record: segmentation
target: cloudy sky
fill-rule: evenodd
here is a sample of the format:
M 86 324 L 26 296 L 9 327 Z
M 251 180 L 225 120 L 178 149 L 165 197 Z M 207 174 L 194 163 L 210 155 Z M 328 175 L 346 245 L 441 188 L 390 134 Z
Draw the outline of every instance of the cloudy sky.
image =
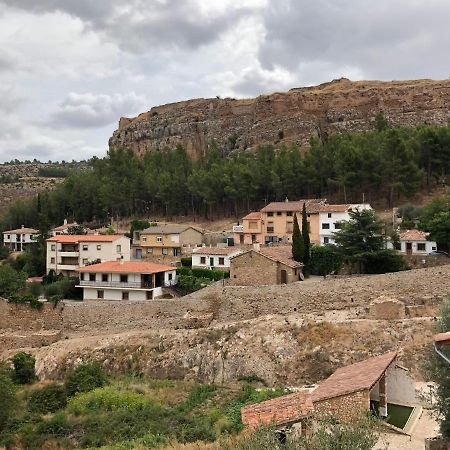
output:
M 0 162 L 13 159 L 70 160 L 105 154 L 108 140 L 121 116 L 133 116 L 156 105 L 190 98 L 222 96 L 245 97 L 319 83 L 343 76 L 353 79 L 382 79 L 447 78 L 450 74 L 448 55 L 450 40 L 450 1 L 443 0 L 126 0 L 0 0 Z

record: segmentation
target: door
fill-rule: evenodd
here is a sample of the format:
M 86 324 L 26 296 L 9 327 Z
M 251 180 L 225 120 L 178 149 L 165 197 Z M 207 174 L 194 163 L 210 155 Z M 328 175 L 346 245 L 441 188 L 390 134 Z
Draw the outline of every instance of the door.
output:
M 210 267 L 214 267 L 214 258 L 212 257 L 210 257 L 210 265 L 209 263 Z
M 142 259 L 142 249 L 138 248 L 137 250 L 136 248 L 136 259 Z
M 281 284 L 287 284 L 287 274 L 286 270 L 283 270 L 282 268 L 281 273 Z
M 408 254 L 412 254 L 412 244 L 411 242 L 407 242 L 406 245 L 406 253 Z

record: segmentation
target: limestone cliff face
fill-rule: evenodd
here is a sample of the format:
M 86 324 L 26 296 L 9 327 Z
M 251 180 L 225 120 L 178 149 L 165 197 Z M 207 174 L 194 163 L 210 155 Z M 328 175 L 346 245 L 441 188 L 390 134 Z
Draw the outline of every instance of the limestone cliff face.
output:
M 287 145 L 295 143 L 303 147 L 307 145 L 311 136 L 324 136 L 340 131 L 361 131 L 373 128 L 374 116 L 382 111 L 393 126 L 414 126 L 420 123 L 446 124 L 450 118 L 450 79 L 440 81 L 424 80 L 384 82 L 376 81 L 351 81 L 344 78 L 317 86 L 292 89 L 288 92 L 263 95 L 253 99 L 196 99 L 155 107 L 135 118 L 120 118 L 119 129 L 115 131 L 109 142 L 110 148 L 129 148 L 141 156 L 146 152 L 182 144 L 192 158 L 205 153 L 210 142 L 214 139 L 222 150 L 229 151 L 236 149 L 249 149 L 261 144 Z

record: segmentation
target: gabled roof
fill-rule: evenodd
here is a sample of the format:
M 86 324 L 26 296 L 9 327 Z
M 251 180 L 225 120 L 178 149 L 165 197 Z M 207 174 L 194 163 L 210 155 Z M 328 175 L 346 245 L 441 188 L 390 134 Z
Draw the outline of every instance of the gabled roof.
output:
M 242 220 L 258 220 L 260 219 L 262 214 L 260 213 L 262 212 L 259 211 L 255 212 L 251 212 L 244 217 L 243 218 Z
M 108 261 L 103 263 L 94 264 L 83 267 L 77 269 L 78 272 L 106 272 L 129 273 L 140 273 L 149 274 L 176 270 L 175 267 L 150 262 L 132 261 Z
M 292 258 L 292 246 L 271 246 L 269 247 L 261 247 L 260 250 L 256 250 L 252 249 L 235 256 L 231 257 L 230 259 L 238 258 L 244 255 L 249 253 L 254 252 L 263 256 L 264 257 L 276 262 L 279 262 L 289 267 L 294 268 L 298 268 L 303 266 L 303 264 L 296 261 Z
M 324 199 L 304 199 L 296 201 L 272 202 L 267 205 L 261 209 L 261 212 L 280 212 L 293 211 L 291 212 L 302 211 L 304 202 L 307 210 L 309 205 L 323 203 L 327 200 Z
M 113 242 L 115 241 L 126 236 L 121 235 L 67 235 L 58 235 L 47 239 L 47 242 L 74 243 L 85 242 Z
M 51 230 L 54 231 L 62 231 L 68 229 L 69 227 L 78 226 L 78 223 L 74 222 L 72 223 L 67 223 L 56 227 Z
M 386 370 L 396 358 L 397 353 L 394 351 L 375 357 L 338 369 L 328 378 L 319 385 L 312 393 L 312 399 L 313 403 L 324 400 L 367 389 L 371 389 L 378 381 Z
M 412 230 L 408 230 L 404 232 L 399 234 L 400 240 L 425 241 L 427 240 L 427 236 L 429 236 L 429 233 L 414 229 Z
M 301 419 L 309 416 L 313 411 L 313 404 L 310 397 L 310 393 L 306 391 L 301 391 L 295 393 L 282 396 L 256 404 L 246 406 L 241 409 L 242 422 L 251 428 L 255 428 L 262 424 L 274 424 L 278 426 L 297 422 Z
M 179 234 L 190 228 L 191 228 L 200 233 L 201 231 L 192 226 L 186 225 L 165 225 L 161 226 L 150 227 L 144 230 L 139 231 L 139 234 L 147 235 L 160 234 L 162 235 L 167 234 Z
M 193 250 L 193 254 L 212 255 L 229 255 L 240 252 L 243 251 L 236 247 L 201 247 Z
M 9 234 L 38 234 L 39 232 L 40 231 L 32 228 L 23 227 L 17 229 L 4 231 L 3 234 Z

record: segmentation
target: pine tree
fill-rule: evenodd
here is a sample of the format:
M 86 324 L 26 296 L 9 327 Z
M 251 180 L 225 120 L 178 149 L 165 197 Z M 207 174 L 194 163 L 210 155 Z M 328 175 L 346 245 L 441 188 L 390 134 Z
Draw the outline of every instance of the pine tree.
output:
M 311 247 L 310 243 L 309 228 L 309 224 L 307 220 L 307 216 L 305 203 L 303 203 L 302 214 L 302 234 L 304 245 L 304 256 L 303 261 L 306 267 L 308 266 L 310 259 L 310 247 Z
M 298 262 L 303 262 L 305 252 L 305 248 L 303 238 L 299 226 L 296 213 L 294 216 L 293 230 L 292 247 L 292 251 L 293 259 Z

